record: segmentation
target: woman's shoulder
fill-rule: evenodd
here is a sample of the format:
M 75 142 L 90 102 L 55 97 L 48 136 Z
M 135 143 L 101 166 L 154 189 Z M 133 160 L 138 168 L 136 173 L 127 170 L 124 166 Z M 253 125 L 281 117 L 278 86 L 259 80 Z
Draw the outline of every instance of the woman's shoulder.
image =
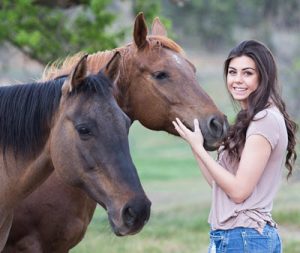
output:
M 257 113 L 254 117 L 252 122 L 260 121 L 262 123 L 272 124 L 274 128 L 276 125 L 280 125 L 280 124 L 284 123 L 284 118 L 282 114 L 277 107 L 273 106 L 271 106 L 269 107 L 264 109 Z
M 278 108 L 274 106 L 271 106 L 257 113 L 250 124 L 247 131 L 247 137 L 254 134 L 258 134 L 264 136 L 271 144 L 271 145 L 273 149 L 276 145 L 279 139 L 280 134 L 286 131 L 284 119 L 283 115 L 281 113 Z

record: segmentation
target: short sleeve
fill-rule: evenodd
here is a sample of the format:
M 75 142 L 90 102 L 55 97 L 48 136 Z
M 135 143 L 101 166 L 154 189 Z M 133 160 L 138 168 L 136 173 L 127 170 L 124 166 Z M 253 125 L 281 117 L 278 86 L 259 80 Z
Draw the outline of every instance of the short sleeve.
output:
M 261 135 L 265 138 L 267 139 L 270 144 L 272 149 L 274 149 L 277 144 L 279 140 L 279 125 L 277 121 L 277 118 L 269 111 L 264 110 L 255 115 L 254 119 L 253 120 L 250 124 L 247 131 L 246 138 L 247 138 L 252 135 Z

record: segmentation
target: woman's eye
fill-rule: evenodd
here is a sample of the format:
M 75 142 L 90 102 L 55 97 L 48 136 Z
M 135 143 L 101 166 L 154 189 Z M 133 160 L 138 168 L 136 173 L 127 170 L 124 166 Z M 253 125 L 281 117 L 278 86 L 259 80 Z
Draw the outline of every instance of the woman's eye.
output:
M 245 72 L 245 75 L 248 76 L 252 75 L 252 72 Z
M 232 70 L 231 70 L 229 71 L 228 72 L 229 75 L 234 75 L 236 72 Z
M 166 72 L 160 71 L 158 71 L 152 74 L 154 78 L 158 80 L 162 80 L 168 78 L 169 76 Z

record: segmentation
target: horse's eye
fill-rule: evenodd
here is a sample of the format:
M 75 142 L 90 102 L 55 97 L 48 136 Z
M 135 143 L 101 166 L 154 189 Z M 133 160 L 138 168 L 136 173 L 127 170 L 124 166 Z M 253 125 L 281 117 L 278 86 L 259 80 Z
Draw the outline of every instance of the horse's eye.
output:
M 91 135 L 91 130 L 87 127 L 83 126 L 80 126 L 76 127 L 76 129 L 79 134 L 79 135 L 84 136 Z
M 158 71 L 152 74 L 154 78 L 158 80 L 162 80 L 167 78 L 169 77 L 168 73 L 167 73 L 163 71 Z

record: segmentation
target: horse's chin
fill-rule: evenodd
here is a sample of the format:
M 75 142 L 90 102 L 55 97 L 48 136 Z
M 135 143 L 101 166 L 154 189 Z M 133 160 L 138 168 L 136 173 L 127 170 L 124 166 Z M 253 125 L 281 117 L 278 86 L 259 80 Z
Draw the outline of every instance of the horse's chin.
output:
M 207 139 L 205 138 L 203 146 L 204 146 L 205 150 L 210 151 L 215 151 L 220 147 L 221 143 L 218 141 Z M 180 137 L 179 133 L 176 131 L 174 127 L 172 128 L 168 128 L 167 132 L 172 135 Z M 189 130 L 194 131 L 193 127 L 186 125 L 186 126 Z
M 119 229 L 113 228 L 113 231 L 116 236 L 121 237 L 125 236 L 134 235 L 141 231 L 143 229 L 141 228 L 135 231 L 131 231 L 125 228 L 126 229 L 118 228 Z
M 144 225 L 138 228 L 133 230 L 129 228 L 124 224 L 120 226 L 116 226 L 114 222 L 109 218 L 110 225 L 114 234 L 117 236 L 121 237 L 125 236 L 132 235 L 136 234 L 141 231 L 144 226 L 147 222 L 147 220 L 144 224 Z
M 209 142 L 205 140 L 203 145 L 205 150 L 210 151 L 214 151 L 218 150 L 219 146 L 220 148 L 220 143 L 218 142 L 209 143 Z

